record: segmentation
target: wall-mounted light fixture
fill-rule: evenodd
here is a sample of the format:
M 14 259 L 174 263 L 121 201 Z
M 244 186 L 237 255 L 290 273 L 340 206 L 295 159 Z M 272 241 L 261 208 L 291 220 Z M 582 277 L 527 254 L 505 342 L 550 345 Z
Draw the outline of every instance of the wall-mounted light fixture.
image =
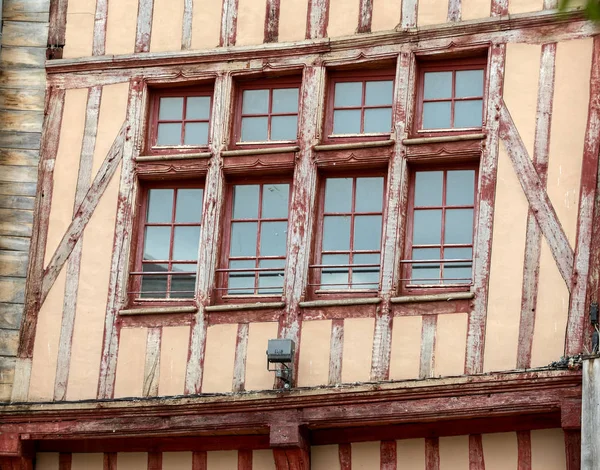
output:
M 272 339 L 268 341 L 268 348 L 266 352 L 267 358 L 267 371 L 274 371 L 277 378 L 281 379 L 284 383 L 284 388 L 289 390 L 292 386 L 293 376 L 293 365 L 295 350 L 295 344 L 293 340 L 289 339 Z M 271 364 L 275 364 L 274 368 L 270 368 Z

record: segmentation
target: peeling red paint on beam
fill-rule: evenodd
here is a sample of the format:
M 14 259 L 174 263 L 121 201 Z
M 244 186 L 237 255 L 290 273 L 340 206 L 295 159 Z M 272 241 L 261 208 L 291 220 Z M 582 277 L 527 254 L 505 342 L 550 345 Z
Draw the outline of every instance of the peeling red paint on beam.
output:
M 184 0 L 184 5 L 182 27 L 182 39 L 181 50 L 187 50 L 191 49 L 192 43 L 193 12 L 193 0 Z
M 433 376 L 435 359 L 434 355 L 437 324 L 437 315 L 429 315 L 423 317 L 422 321 L 421 344 L 420 358 L 419 377 L 421 379 Z
M 359 12 L 358 25 L 356 33 L 367 33 L 371 32 L 373 3 L 373 0 L 360 0 L 359 7 Z
M 221 47 L 234 46 L 236 42 L 237 30 L 238 0 L 222 0 L 222 10 L 221 23 L 220 40 L 219 44 Z
M 524 261 L 520 320 L 517 359 L 517 368 L 529 368 L 531 363 L 531 355 L 536 314 L 541 250 L 542 244 L 542 234 L 531 207 L 528 212 Z M 556 43 L 542 45 L 541 53 L 536 118 L 536 125 L 534 143 L 533 163 L 544 189 L 547 183 L 547 172 L 549 152 L 555 76 Z
M 401 25 L 402 29 L 406 29 L 413 28 L 417 26 L 417 18 L 418 0 L 403 0 L 401 8 Z
M 333 385 L 341 383 L 342 379 L 342 361 L 344 337 L 344 319 L 335 319 L 332 323 L 330 346 L 330 353 L 329 368 L 328 385 Z
M 278 42 L 279 29 L 280 9 L 280 0 L 267 0 L 266 5 L 265 25 L 264 30 L 264 42 L 269 43 Z
M 160 355 L 162 335 L 162 327 L 149 328 L 147 333 L 146 348 L 142 393 L 142 397 L 151 397 L 158 396 L 158 392 L 160 373 Z
M 427 470 L 440 470 L 439 440 L 439 438 L 436 437 L 432 438 L 425 438 L 425 461 Z
M 581 430 L 564 430 L 566 462 L 566 470 L 581 470 Z
M 192 457 L 192 470 L 206 470 L 208 469 L 207 462 L 207 452 L 205 451 L 196 451 L 198 452 L 193 452 Z
M 517 434 L 518 470 L 531 470 L 531 437 L 529 429 L 524 431 L 518 431 Z
M 158 452 L 148 452 L 147 466 L 147 470 L 162 470 L 162 453 Z
M 351 444 L 340 444 L 338 448 L 338 454 L 340 466 L 340 470 L 351 470 L 352 467 L 351 464 L 352 459 L 351 454 Z
M 240 323 L 238 326 L 236 341 L 236 345 L 234 361 L 232 392 L 240 392 L 245 390 L 246 361 L 247 359 L 247 350 L 249 331 L 249 323 Z
M 252 470 L 252 450 L 239 449 L 238 454 L 238 470 Z
M 481 434 L 470 434 L 469 437 L 469 470 L 485 470 L 484 454 L 483 449 L 482 438 Z
M 407 303 L 393 304 L 392 312 L 394 316 L 407 316 L 430 315 L 448 314 L 455 313 L 461 313 L 471 311 L 474 305 L 473 300 L 459 299 L 455 300 L 443 300 L 431 302 L 415 303 Z
M 447 22 L 457 22 L 461 21 L 462 11 L 462 0 L 448 0 L 448 7 Z
M 327 37 L 327 30 L 329 15 L 329 4 L 330 0 L 308 0 L 307 20 L 306 31 L 306 39 L 315 39 Z
M 71 470 L 72 462 L 72 454 L 70 453 L 60 453 L 59 456 L 59 463 L 58 470 Z
M 49 2 L 49 19 L 47 59 L 61 59 L 63 55 L 63 49 L 65 44 L 67 16 L 68 0 L 54 0 Z
M 93 35 L 92 56 L 101 56 L 105 54 L 108 8 L 108 0 L 96 0 L 96 5 Z
M 509 13 L 508 8 L 508 4 L 509 0 L 492 0 L 491 5 L 491 15 L 492 17 L 499 16 L 507 16 Z
M 571 280 L 569 310 L 565 342 L 565 355 L 574 355 L 584 352 L 584 337 L 587 307 L 586 303 L 588 280 L 588 275 L 590 271 L 590 252 L 594 226 L 594 203 L 597 195 L 600 146 L 600 37 L 596 36 L 593 43 L 592 62 L 590 82 L 590 97 L 586 132 L 584 141 L 579 206 L 575 252 L 574 257 L 573 276 Z
M 381 441 L 380 448 L 380 470 L 397 470 L 397 446 L 395 440 L 387 440 L 385 441 Z
M 150 50 L 150 45 L 152 29 L 153 8 L 154 0 L 139 0 L 138 6 L 137 19 L 136 36 L 134 53 L 147 52 Z

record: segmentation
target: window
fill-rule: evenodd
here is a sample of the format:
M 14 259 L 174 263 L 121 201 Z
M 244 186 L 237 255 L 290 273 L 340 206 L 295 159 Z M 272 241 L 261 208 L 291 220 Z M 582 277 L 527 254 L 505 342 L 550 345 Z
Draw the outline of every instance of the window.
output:
M 420 287 L 441 288 L 467 286 L 472 283 L 473 236 L 477 172 L 474 166 L 448 169 L 422 170 L 414 171 L 411 178 L 408 213 L 407 238 L 403 274 L 403 286 L 410 288 Z
M 259 295 L 266 296 L 281 296 L 283 292 L 283 284 L 286 256 L 289 203 L 291 186 L 289 182 L 278 181 L 270 182 L 263 181 L 256 183 L 243 183 L 230 185 L 228 193 L 228 204 L 226 218 L 226 240 L 223 261 L 223 268 L 218 270 L 222 276 L 220 291 L 222 298 Z
M 384 191 L 385 181 L 382 175 L 374 174 L 370 176 L 326 177 L 321 188 L 321 201 L 320 216 L 321 228 L 318 243 L 316 263 L 311 266 L 311 285 L 318 293 L 378 291 L 379 282 Z
M 279 82 L 271 86 L 266 86 L 263 80 L 260 84 L 245 84 L 240 86 L 238 98 L 238 117 L 235 135 L 237 143 L 293 142 L 297 140 L 299 97 L 299 85 L 297 81 L 289 82 Z
M 130 293 L 137 300 L 158 300 L 189 299 L 194 298 L 202 214 L 203 188 L 191 184 L 185 185 L 144 188 L 142 195 L 143 221 L 139 229 L 138 254 L 135 271 L 131 272 L 133 289 Z
M 419 131 L 438 131 L 460 129 L 478 129 L 482 127 L 485 76 L 484 72 L 485 60 L 472 60 L 451 63 L 447 62 L 421 66 L 419 90 L 419 102 L 420 110 L 417 127 Z
M 180 90 L 156 92 L 153 96 L 153 104 L 151 114 L 150 141 L 150 151 L 155 153 L 181 147 L 193 149 L 207 147 L 209 143 L 209 135 L 212 94 L 209 89 L 185 89 Z

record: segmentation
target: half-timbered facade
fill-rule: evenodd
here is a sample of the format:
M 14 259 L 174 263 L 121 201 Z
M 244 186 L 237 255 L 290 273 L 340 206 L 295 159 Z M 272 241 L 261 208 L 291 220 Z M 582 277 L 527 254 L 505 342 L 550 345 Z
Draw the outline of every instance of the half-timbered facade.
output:
M 553 0 L 4 0 L 0 86 L 0 468 L 52 470 L 393 469 L 453 470 L 596 469 L 600 464 L 599 420 L 600 362 L 593 360 L 600 270 L 600 28 L 576 10 L 559 13 Z M 267 368 L 267 340 L 291 339 L 295 346 L 289 388 Z

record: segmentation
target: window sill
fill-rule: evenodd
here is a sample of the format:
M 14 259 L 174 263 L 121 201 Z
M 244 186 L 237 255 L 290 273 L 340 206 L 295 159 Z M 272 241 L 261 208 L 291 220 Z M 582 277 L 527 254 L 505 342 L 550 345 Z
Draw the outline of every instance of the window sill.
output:
M 213 305 L 205 307 L 205 311 L 210 312 L 238 311 L 243 310 L 255 310 L 272 309 L 276 309 L 285 307 L 286 303 L 284 302 L 260 302 L 256 303 L 232 304 Z
M 341 306 L 364 305 L 379 304 L 383 300 L 378 297 L 376 298 L 349 298 L 343 299 L 321 300 L 317 300 L 300 302 L 299 305 L 302 308 L 328 307 Z
M 387 140 L 370 141 L 356 142 L 352 142 L 336 144 L 321 144 L 313 146 L 313 150 L 318 151 L 326 151 L 347 150 L 368 148 L 387 147 L 392 145 L 396 142 L 394 139 L 385 139 Z
M 212 154 L 211 152 L 201 152 L 199 153 L 189 153 L 175 154 L 177 153 L 159 155 L 139 156 L 135 158 L 135 161 L 139 163 L 146 162 L 169 161 L 172 160 L 187 160 L 206 159 L 211 158 Z
M 473 133 L 450 135 L 431 136 L 423 137 L 411 138 L 403 139 L 402 143 L 405 145 L 416 145 L 451 142 L 455 142 L 475 140 L 482 140 L 486 138 L 486 134 L 481 132 L 477 133 Z
M 296 152 L 300 150 L 300 146 L 279 146 L 281 147 L 276 147 L 254 148 L 250 149 L 230 150 L 222 151 L 221 154 L 224 157 L 237 157 L 244 156 L 261 155 L 268 154 L 287 153 Z
M 393 304 L 416 303 L 459 300 L 469 300 L 474 298 L 474 292 L 456 292 L 454 293 L 442 293 L 436 294 L 414 295 L 394 297 L 389 300 Z
M 195 306 L 164 306 L 162 307 L 145 307 L 126 309 L 119 311 L 119 315 L 123 316 L 142 315 L 172 314 L 177 313 L 185 314 L 186 313 L 194 313 L 198 311 L 198 308 Z

